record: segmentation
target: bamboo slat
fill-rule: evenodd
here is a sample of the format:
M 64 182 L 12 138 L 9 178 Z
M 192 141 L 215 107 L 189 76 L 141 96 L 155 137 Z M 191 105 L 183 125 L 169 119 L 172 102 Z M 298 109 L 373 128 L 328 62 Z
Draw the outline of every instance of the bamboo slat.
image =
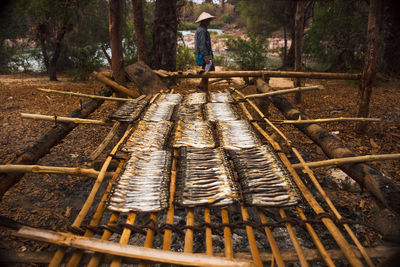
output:
M 326 118 L 320 119 L 300 120 L 288 120 L 276 121 L 272 121 L 273 123 L 282 124 L 302 124 L 321 123 L 336 122 L 355 121 L 374 122 L 379 122 L 383 121 L 379 118 L 365 118 L 345 117 L 339 117 L 337 118 Z
M 58 116 L 54 115 L 55 116 L 37 114 L 21 113 L 21 118 L 26 119 L 43 120 L 55 122 L 71 123 L 80 124 L 89 124 L 106 126 L 110 126 L 110 124 L 102 120 L 83 119 L 79 118 L 75 118 Z
M 314 90 L 319 90 L 324 89 L 320 86 L 312 86 L 308 87 L 298 87 L 289 89 L 285 89 L 276 91 L 269 92 L 257 94 L 246 95 L 245 97 L 246 99 L 255 98 L 261 98 L 270 96 L 275 95 L 279 95 L 291 93 L 296 92 L 300 92 Z
M 121 125 L 122 124 L 118 121 L 116 121 L 113 126 L 112 128 L 107 135 L 103 140 L 99 146 L 93 151 L 89 158 L 93 161 L 94 160 L 98 158 L 105 148 L 106 148 L 113 138 L 118 132 Z

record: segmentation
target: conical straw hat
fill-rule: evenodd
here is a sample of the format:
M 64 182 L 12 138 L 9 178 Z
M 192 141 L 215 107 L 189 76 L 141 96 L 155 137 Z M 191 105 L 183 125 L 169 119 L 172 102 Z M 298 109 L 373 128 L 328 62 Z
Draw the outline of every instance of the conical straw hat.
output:
M 210 14 L 206 12 L 202 12 L 196 21 L 196 23 L 198 23 L 204 20 L 209 19 L 213 19 L 216 17 L 214 16 L 213 16 Z

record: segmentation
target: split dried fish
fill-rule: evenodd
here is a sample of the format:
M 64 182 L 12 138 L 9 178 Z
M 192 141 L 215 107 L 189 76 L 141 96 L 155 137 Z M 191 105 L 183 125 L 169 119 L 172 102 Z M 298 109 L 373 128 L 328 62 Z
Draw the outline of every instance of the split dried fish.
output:
M 203 93 L 193 93 L 185 96 L 183 102 L 185 104 L 191 105 L 196 104 L 203 104 L 207 102 L 207 97 L 206 93 L 202 92 Z
M 230 103 L 234 102 L 234 101 L 230 93 L 210 93 L 210 102 L 219 103 Z
M 178 121 L 172 144 L 172 147 L 177 148 L 184 146 L 190 147 L 201 148 L 214 148 L 215 144 L 211 127 L 211 125 L 209 122 L 201 121 L 196 121 L 188 122 Z
M 205 149 L 182 147 L 179 151 L 179 162 L 178 169 L 177 190 L 175 196 L 175 201 L 182 206 L 193 207 L 203 205 L 222 206 L 231 204 L 238 200 L 238 191 L 233 181 L 233 176 L 225 154 L 221 148 L 215 149 Z
M 207 103 L 205 107 L 207 119 L 211 121 L 226 121 L 239 120 L 240 116 L 235 112 L 231 104 L 227 103 Z
M 127 161 L 123 172 L 113 189 L 113 193 L 110 198 L 108 207 L 110 210 L 122 212 L 134 211 L 149 212 L 159 211 L 168 207 L 168 190 L 170 177 L 171 157 L 170 151 L 161 150 L 145 152 L 139 155 L 132 155 Z
M 231 121 L 217 121 L 216 125 L 218 140 L 219 138 L 220 145 L 226 149 L 231 149 L 235 150 L 245 148 L 251 148 L 262 145 L 262 144 L 257 135 L 250 124 L 245 120 L 235 120 Z
M 176 120 L 181 120 L 190 122 L 195 121 L 203 121 L 203 118 L 202 105 L 198 104 L 189 105 L 187 104 L 181 104 L 177 107 L 176 111 L 173 116 L 173 120 L 178 121 Z
M 140 121 L 137 126 L 134 132 L 130 135 L 128 139 L 121 149 L 121 151 L 126 152 L 151 151 L 154 150 L 162 150 L 165 146 L 169 135 L 172 128 L 172 122 L 168 121 L 152 122 Z
M 229 151 L 238 173 L 240 187 L 241 187 L 244 200 L 248 205 L 267 206 L 274 207 L 289 206 L 297 204 L 299 201 L 299 197 L 288 173 L 283 164 L 273 152 L 269 146 L 265 145 L 256 147 Z
M 126 122 L 131 123 L 136 120 L 137 120 L 147 103 L 147 101 L 139 101 L 135 102 L 131 101 L 127 101 L 122 105 L 112 114 L 111 113 L 110 119 L 115 120 L 122 122 Z
M 176 104 L 168 102 L 162 102 L 160 103 L 154 103 L 150 105 L 143 118 L 144 121 L 166 121 L 170 120 L 174 110 L 174 108 Z

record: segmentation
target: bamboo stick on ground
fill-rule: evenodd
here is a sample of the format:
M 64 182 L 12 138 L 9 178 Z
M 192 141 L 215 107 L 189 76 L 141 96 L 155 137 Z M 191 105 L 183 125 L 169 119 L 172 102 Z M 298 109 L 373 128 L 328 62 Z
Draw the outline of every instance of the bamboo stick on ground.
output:
M 29 172 L 34 173 L 43 173 L 58 174 L 75 175 L 88 177 L 97 178 L 99 172 L 93 169 L 89 169 L 77 167 L 56 167 L 52 166 L 30 165 L 15 165 L 7 164 L 5 165 L 0 165 L 0 173 L 25 173 Z M 105 176 L 107 178 L 111 178 L 114 173 L 107 172 Z
M 345 164 L 356 163 L 373 161 L 386 160 L 396 160 L 400 159 L 400 153 L 395 154 L 373 155 L 358 156 L 354 157 L 348 157 L 332 159 L 314 162 L 307 162 L 306 165 L 311 168 L 328 166 Z M 294 168 L 301 168 L 304 166 L 300 163 L 296 164 L 292 164 L 293 169 Z
M 94 150 L 90 156 L 90 160 L 94 161 L 97 157 L 101 156 L 100 155 L 107 146 L 118 132 L 119 128 L 120 128 L 121 124 L 118 120 L 117 122 L 115 122 L 112 128 L 100 145 Z
M 339 117 L 337 118 L 331 118 L 317 119 L 297 120 L 288 120 L 272 121 L 273 123 L 280 124 L 301 124 L 320 123 L 335 122 L 350 121 L 354 121 L 373 122 L 379 122 L 383 121 L 379 118 L 363 118 L 343 117 Z
M 112 101 L 129 101 L 136 102 L 141 100 L 146 97 L 144 96 L 146 95 L 142 95 L 139 97 L 134 99 L 132 98 L 126 98 L 108 97 L 100 96 L 87 94 L 79 93 L 75 92 L 63 91 L 56 90 L 43 88 L 37 88 L 37 90 L 44 92 L 58 94 L 69 95 L 73 96 L 89 98 L 94 99 L 100 99 Z
M 75 118 L 58 116 L 54 115 L 55 116 L 38 114 L 21 113 L 21 118 L 26 119 L 43 120 L 57 122 L 69 123 L 80 124 L 92 124 L 97 125 L 110 126 L 110 124 L 102 120 L 83 119 L 79 118 Z
M 248 95 L 244 98 L 250 99 L 248 98 L 261 98 L 274 95 L 289 94 L 287 93 L 297 92 L 302 91 L 300 92 L 314 90 L 319 90 L 324 89 L 320 86 L 311 86 L 309 87 L 299 87 L 288 89 L 281 90 L 263 93 L 259 94 L 254 94 Z
M 102 74 L 97 72 L 93 72 L 92 75 L 95 78 L 99 81 L 113 88 L 113 89 L 125 94 L 126 95 L 135 98 L 139 97 L 139 93 L 129 89 L 128 88 L 121 85 L 114 81 L 113 81 Z

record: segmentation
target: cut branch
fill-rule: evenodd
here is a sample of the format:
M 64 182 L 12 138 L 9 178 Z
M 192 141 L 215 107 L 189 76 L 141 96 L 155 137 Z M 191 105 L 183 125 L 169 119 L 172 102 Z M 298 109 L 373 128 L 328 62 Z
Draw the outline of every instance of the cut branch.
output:
M 52 128 L 48 131 L 31 146 L 25 148 L 20 155 L 16 155 L 14 160 L 9 161 L 8 164 L 35 164 L 38 160 L 49 152 L 51 148 L 57 144 L 70 132 L 76 127 L 76 124 L 70 123 L 62 123 Z M 83 104 L 82 107 L 77 109 L 70 114 L 70 117 L 74 117 L 85 118 L 99 107 L 104 101 L 99 99 L 93 99 Z M 16 183 L 18 183 L 23 176 L 23 174 L 0 174 L 0 198 L 2 198 L 5 192 Z M 99 95 L 104 96 L 110 96 L 113 91 L 107 89 L 100 92 Z
M 247 94 L 246 98 L 260 98 L 275 95 L 287 94 L 289 93 L 302 91 L 319 90 L 324 89 L 320 86 L 312 86 L 308 87 L 298 87 L 290 89 L 279 90 L 265 93 L 248 95 Z
M 69 123 L 80 124 L 92 124 L 97 125 L 110 126 L 110 124 L 105 122 L 106 121 L 99 120 L 83 119 L 79 118 L 63 117 L 54 115 L 54 116 L 47 115 L 35 114 L 21 113 L 21 118 L 27 119 L 42 120 L 57 122 Z
M 275 121 L 271 121 L 278 124 L 301 124 L 320 123 L 332 122 L 349 121 L 354 121 L 373 122 L 379 122 L 382 120 L 379 118 L 361 118 L 343 117 L 339 117 L 337 118 L 332 118 L 318 119 L 314 119 L 302 120 L 304 119 L 298 120 L 289 120 Z
M 74 175 L 88 177 L 97 178 L 99 172 L 93 169 L 88 169 L 77 167 L 56 167 L 52 166 L 30 165 L 17 165 L 8 164 L 4 165 L 0 165 L 0 173 L 40 173 L 59 174 Z M 106 177 L 111 178 L 114 173 L 107 172 Z
M 111 141 L 113 137 L 117 134 L 119 129 L 121 125 L 121 123 L 117 121 L 118 122 L 115 122 L 112 128 L 106 137 L 93 153 L 89 156 L 92 161 L 96 159 L 103 151 Z
M 320 167 L 330 166 L 335 165 L 348 164 L 364 162 L 383 160 L 395 160 L 400 159 L 400 154 L 386 154 L 382 155 L 371 155 L 352 157 L 338 158 L 320 161 L 314 162 L 307 162 L 306 165 L 311 168 Z M 293 169 L 294 168 L 301 168 L 304 166 L 303 165 L 299 163 L 297 164 L 292 164 Z
M 116 82 L 111 80 L 102 74 L 97 72 L 93 72 L 92 75 L 95 78 L 99 81 L 109 86 L 113 89 L 126 95 L 131 97 L 136 98 L 140 96 L 138 92 L 129 89 L 124 86 L 121 85 Z
M 80 97 L 82 97 L 94 99 L 100 99 L 112 101 L 129 101 L 136 102 L 141 100 L 146 97 L 143 95 L 139 97 L 134 99 L 130 98 L 124 98 L 110 97 L 106 97 L 94 95 L 85 94 L 81 93 L 73 92 L 60 91 L 56 90 L 41 88 L 37 88 L 37 90 L 49 93 L 59 94 L 75 96 Z

